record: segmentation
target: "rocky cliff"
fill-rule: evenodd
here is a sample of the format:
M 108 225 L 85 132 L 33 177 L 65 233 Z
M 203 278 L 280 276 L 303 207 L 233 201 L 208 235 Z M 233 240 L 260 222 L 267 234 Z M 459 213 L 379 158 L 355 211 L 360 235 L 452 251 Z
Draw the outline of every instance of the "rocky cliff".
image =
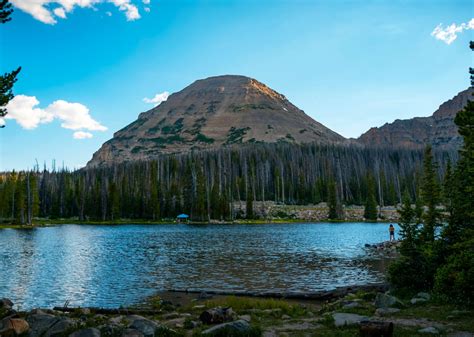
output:
M 462 139 L 458 132 L 454 119 L 457 113 L 464 108 L 468 99 L 472 99 L 474 88 L 470 88 L 461 92 L 451 99 L 445 102 L 429 117 L 420 117 L 404 120 L 397 120 L 392 123 L 387 123 L 381 127 L 373 127 L 356 140 L 364 145 L 388 147 L 405 147 L 414 149 L 423 147 L 427 144 L 432 144 L 433 148 L 444 149 L 453 149 L 458 148 L 462 143 Z

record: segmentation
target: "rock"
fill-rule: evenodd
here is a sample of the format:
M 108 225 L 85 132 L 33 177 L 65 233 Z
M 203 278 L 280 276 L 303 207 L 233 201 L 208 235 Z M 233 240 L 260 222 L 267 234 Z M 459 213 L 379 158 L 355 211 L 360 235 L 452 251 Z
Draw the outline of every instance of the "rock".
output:
M 82 329 L 77 331 L 70 334 L 69 337 L 100 337 L 101 335 L 100 331 L 98 329 L 94 328 L 85 328 L 87 329 Z
M 376 308 L 388 308 L 394 306 L 402 306 L 403 304 L 399 299 L 393 296 L 387 294 L 381 293 L 377 293 L 374 304 Z
M 410 301 L 411 304 L 416 304 L 423 303 L 427 302 L 427 300 L 423 298 L 412 298 Z
M 123 327 L 113 324 L 108 324 L 99 326 L 97 327 L 100 329 L 101 335 L 106 336 L 120 336 L 123 331 Z
M 242 320 L 244 320 L 248 322 L 252 321 L 251 320 L 251 316 L 249 315 L 240 315 L 238 318 Z
M 13 307 L 13 302 L 10 300 L 6 298 L 1 298 L 0 301 L 0 309 L 7 309 L 5 310 L 12 309 Z
M 333 314 L 334 324 L 336 327 L 340 327 L 348 325 L 352 325 L 357 324 L 364 320 L 368 320 L 368 317 L 355 314 L 345 313 L 335 313 Z
M 82 308 L 78 309 L 79 313 L 83 315 L 89 315 L 91 314 L 91 310 L 88 308 Z
M 435 334 L 439 334 L 438 328 L 437 330 L 435 327 L 427 327 L 419 330 L 417 331 L 420 333 Z
M 185 317 L 179 317 L 177 318 L 176 318 L 169 320 L 163 323 L 166 325 L 166 326 L 178 328 L 183 328 L 185 323 L 186 319 Z
M 32 337 L 41 336 L 47 332 L 50 329 L 58 322 L 59 322 L 60 318 L 50 314 L 42 313 L 29 314 L 26 319 L 30 327 L 29 336 Z
M 343 305 L 344 310 L 345 309 L 349 309 L 358 307 L 361 305 L 358 302 L 354 301 L 350 302 L 349 302 Z
M 153 321 L 146 319 L 138 319 L 133 321 L 133 322 L 129 327 L 129 328 L 137 330 L 141 332 L 144 336 L 145 337 L 154 337 L 155 333 L 155 330 L 160 327 L 160 325 Z
M 249 331 L 250 330 L 250 326 L 248 322 L 244 320 L 237 320 L 237 321 L 220 324 L 213 327 L 202 332 L 203 335 L 209 335 L 226 332 L 230 334 L 231 333 L 245 333 Z
M 378 316 L 383 316 L 390 315 L 396 313 L 397 313 L 401 310 L 397 308 L 378 308 L 377 310 L 376 308 L 375 315 Z
M 124 320 L 124 316 L 114 316 L 116 317 L 112 317 L 109 319 L 109 323 L 115 325 L 121 325 L 125 319 Z M 131 323 L 130 321 L 129 323 Z
M 281 316 L 281 319 L 288 320 L 292 318 L 288 315 L 285 314 Z
M 144 337 L 144 336 L 140 331 L 133 329 L 125 329 L 121 335 L 121 337 Z
M 199 327 L 202 323 L 199 321 L 185 321 L 184 324 L 184 328 L 187 329 L 193 329 Z
M 44 333 L 43 337 L 58 337 L 63 336 L 66 331 L 72 328 L 76 325 L 75 321 L 67 317 L 59 317 L 57 321 Z
M 229 321 L 233 321 L 235 314 L 232 309 L 233 308 L 225 308 L 217 307 L 215 308 L 209 309 L 201 313 L 200 317 L 199 318 L 203 323 L 208 324 L 212 324 L 221 323 Z
M 430 294 L 425 292 L 420 292 L 414 297 L 419 298 L 421 298 L 427 300 L 425 301 L 429 301 L 431 298 Z
M 18 318 L 5 318 L 7 319 L 3 319 L 0 323 L 0 336 L 17 336 L 25 333 L 29 330 L 29 326 L 28 322 L 22 319 Z
M 200 309 L 204 309 L 205 307 L 205 305 L 196 305 L 191 309 L 196 309 L 196 310 Z

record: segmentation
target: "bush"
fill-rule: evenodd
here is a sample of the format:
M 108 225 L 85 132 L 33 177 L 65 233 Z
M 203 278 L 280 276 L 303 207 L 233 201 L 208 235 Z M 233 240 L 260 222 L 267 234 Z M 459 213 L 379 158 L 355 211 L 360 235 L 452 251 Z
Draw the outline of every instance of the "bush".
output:
M 449 257 L 446 263 L 438 269 L 435 278 L 434 292 L 442 299 L 452 302 L 462 303 L 470 306 L 474 306 L 474 247 L 467 247 L 467 249 L 461 250 Z

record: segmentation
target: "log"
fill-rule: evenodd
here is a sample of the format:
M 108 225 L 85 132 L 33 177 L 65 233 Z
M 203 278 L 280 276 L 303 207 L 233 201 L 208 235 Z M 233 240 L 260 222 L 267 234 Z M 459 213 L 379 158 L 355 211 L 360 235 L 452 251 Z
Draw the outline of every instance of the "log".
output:
M 162 310 L 130 309 L 116 309 L 98 308 L 90 307 L 92 308 L 68 307 L 54 307 L 53 310 L 63 312 L 72 312 L 84 309 L 88 309 L 91 313 L 95 314 L 114 315 L 156 315 L 162 313 Z
M 392 337 L 393 335 L 394 326 L 392 322 L 374 321 L 360 321 L 360 327 L 359 331 L 361 337 Z

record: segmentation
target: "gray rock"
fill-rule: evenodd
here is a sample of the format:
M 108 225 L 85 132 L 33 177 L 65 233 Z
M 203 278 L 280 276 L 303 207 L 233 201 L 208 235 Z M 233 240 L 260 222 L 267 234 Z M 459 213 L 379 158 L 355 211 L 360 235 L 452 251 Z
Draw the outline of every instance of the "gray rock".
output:
M 160 325 L 153 321 L 146 319 L 138 319 L 134 321 L 133 321 L 129 328 L 137 330 L 141 332 L 144 336 L 145 337 L 154 337 L 155 333 L 155 330 L 160 327 Z
M 51 329 L 54 325 L 60 321 L 60 318 L 50 314 L 40 313 L 29 315 L 26 319 L 30 327 L 29 336 L 32 337 L 36 337 L 41 336 Z
M 390 315 L 396 313 L 397 313 L 401 310 L 397 308 L 378 308 L 377 310 L 376 308 L 375 315 L 378 316 L 383 316 Z
M 429 301 L 431 298 L 430 294 L 425 292 L 420 292 L 414 297 L 419 298 L 421 298 L 427 300 L 425 301 Z
M 13 307 L 13 302 L 10 300 L 6 298 L 1 298 L 0 301 L 0 309 L 12 309 Z
M 437 330 L 435 327 L 428 327 L 418 330 L 419 333 L 434 334 L 439 334 L 438 328 Z
M 140 331 L 133 329 L 128 329 L 124 330 L 121 336 L 122 337 L 144 337 L 144 336 Z
M 250 326 L 248 322 L 244 320 L 238 320 L 236 321 L 230 322 L 217 325 L 202 332 L 203 335 L 210 335 L 225 331 L 227 332 L 231 332 L 244 333 L 249 331 L 250 330 Z
M 334 324 L 336 327 L 340 327 L 348 325 L 354 325 L 359 323 L 363 320 L 367 320 L 369 318 L 368 317 L 355 314 L 345 313 L 335 313 L 333 314 Z
M 345 309 L 349 309 L 358 307 L 361 305 L 357 302 L 353 301 L 354 302 L 349 302 L 343 305 L 344 310 Z
M 43 334 L 43 337 L 58 337 L 63 336 L 64 333 L 68 330 L 72 328 L 76 325 L 75 321 L 67 317 L 59 317 L 57 321 Z
M 381 293 L 377 293 L 374 304 L 376 308 L 388 308 L 394 306 L 402 306 L 403 304 L 399 299 L 393 296 L 387 294 Z
M 428 301 L 424 298 L 412 298 L 410 301 L 411 304 L 415 304 L 424 303 Z
M 249 315 L 240 315 L 238 318 L 242 320 L 244 320 L 248 322 L 252 321 L 251 320 L 251 316 Z
M 100 331 L 98 329 L 94 328 L 85 328 L 87 329 L 83 329 L 76 331 L 69 335 L 69 337 L 100 337 L 101 335 Z

